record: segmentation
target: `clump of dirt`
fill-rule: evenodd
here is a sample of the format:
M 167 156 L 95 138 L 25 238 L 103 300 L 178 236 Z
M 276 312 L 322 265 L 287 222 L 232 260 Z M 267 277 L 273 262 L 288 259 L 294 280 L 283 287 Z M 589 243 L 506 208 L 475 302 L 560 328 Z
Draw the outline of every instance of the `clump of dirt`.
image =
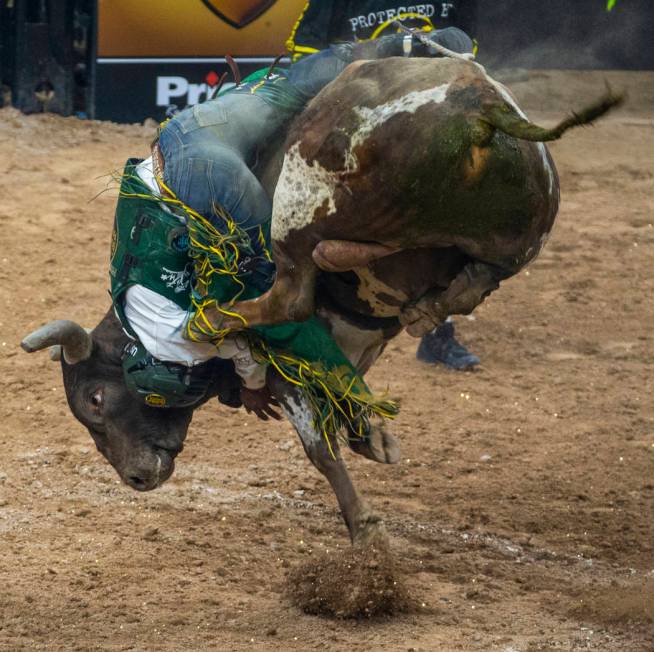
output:
M 595 589 L 581 596 L 572 610 L 573 615 L 581 619 L 591 620 L 609 625 L 632 623 L 637 624 L 647 624 L 654 623 L 654 580 L 647 580 L 625 585 L 617 585 L 605 586 L 600 589 Z
M 413 603 L 405 586 L 398 573 L 390 550 L 384 545 L 355 546 L 348 550 L 321 554 L 292 570 L 287 579 L 287 588 L 293 603 L 307 613 L 344 618 L 370 618 L 376 616 L 391 615 L 408 611 Z

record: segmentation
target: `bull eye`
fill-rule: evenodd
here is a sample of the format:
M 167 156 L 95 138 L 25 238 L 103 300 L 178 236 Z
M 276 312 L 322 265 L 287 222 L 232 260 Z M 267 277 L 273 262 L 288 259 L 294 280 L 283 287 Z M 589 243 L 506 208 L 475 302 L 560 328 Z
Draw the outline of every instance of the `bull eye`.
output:
M 103 404 L 103 391 L 99 389 L 92 393 L 90 397 L 90 401 L 94 409 L 98 411 L 102 408 Z

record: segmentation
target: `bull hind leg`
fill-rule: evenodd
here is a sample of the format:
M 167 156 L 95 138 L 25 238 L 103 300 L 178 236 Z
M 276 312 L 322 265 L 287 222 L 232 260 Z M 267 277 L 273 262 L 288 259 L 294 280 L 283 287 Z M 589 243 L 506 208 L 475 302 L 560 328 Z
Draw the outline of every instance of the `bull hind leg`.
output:
M 352 542 L 356 544 L 367 545 L 371 543 L 386 543 L 387 535 L 382 521 L 363 501 L 354 487 L 335 440 L 332 442 L 333 454 L 331 454 L 324 437 L 313 425 L 312 412 L 310 404 L 299 389 L 275 374 L 269 377 L 269 384 L 274 395 L 280 402 L 284 413 L 298 433 L 307 456 L 319 472 L 325 476 L 334 491 L 344 520 L 347 526 Z
M 417 337 L 421 337 L 444 322 L 448 316 L 455 314 L 470 314 L 493 291 L 499 287 L 499 282 L 512 274 L 498 267 L 479 262 L 474 262 L 466 265 L 445 290 L 433 290 L 426 293 L 416 301 L 405 306 L 400 315 L 400 321 L 406 328 L 408 334 Z

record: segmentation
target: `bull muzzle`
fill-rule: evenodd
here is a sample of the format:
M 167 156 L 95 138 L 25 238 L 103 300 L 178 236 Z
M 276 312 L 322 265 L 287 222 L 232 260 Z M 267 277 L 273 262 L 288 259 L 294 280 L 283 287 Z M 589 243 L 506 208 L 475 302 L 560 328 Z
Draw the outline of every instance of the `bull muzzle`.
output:
M 155 454 L 145 459 L 137 461 L 132 461 L 128 467 L 119 470 L 119 474 L 124 482 L 133 489 L 143 492 L 153 490 L 157 488 L 170 478 L 174 471 L 175 465 L 174 460 L 174 456 L 164 450 L 158 450 Z

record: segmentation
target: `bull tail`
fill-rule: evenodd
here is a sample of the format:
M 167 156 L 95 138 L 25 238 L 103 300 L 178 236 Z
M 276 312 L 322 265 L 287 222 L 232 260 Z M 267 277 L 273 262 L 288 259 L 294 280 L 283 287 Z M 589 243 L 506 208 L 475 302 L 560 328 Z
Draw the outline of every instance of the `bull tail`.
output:
M 559 139 L 568 130 L 575 127 L 590 124 L 624 102 L 626 95 L 622 93 L 614 94 L 608 86 L 606 93 L 598 100 L 579 111 L 573 113 L 554 127 L 549 129 L 541 127 L 521 116 L 508 104 L 504 103 L 491 106 L 486 109 L 483 116 L 480 120 L 482 129 L 492 127 L 491 131 L 498 130 L 510 136 L 520 139 L 535 142 L 545 142 Z

